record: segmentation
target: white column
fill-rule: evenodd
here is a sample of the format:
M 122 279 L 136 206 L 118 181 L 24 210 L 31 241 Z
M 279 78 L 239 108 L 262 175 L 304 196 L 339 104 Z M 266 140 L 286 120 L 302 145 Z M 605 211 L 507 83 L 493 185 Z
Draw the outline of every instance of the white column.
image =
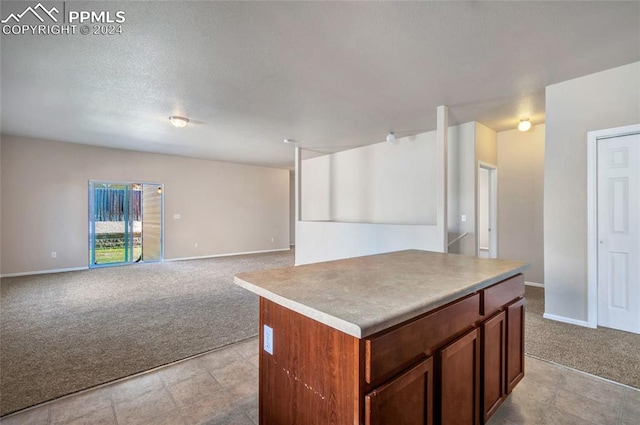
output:
M 296 245 L 294 265 L 298 264 L 297 260 L 300 250 L 301 244 L 298 243 L 299 240 L 300 230 L 299 222 L 301 221 L 302 207 L 302 199 L 301 195 L 302 186 L 301 182 L 302 174 L 302 151 L 300 147 L 295 147 L 294 161 L 295 165 L 294 183 L 295 187 L 294 190 L 295 214 L 294 218 L 295 232 L 295 247 Z
M 447 195 L 448 190 L 447 185 L 447 164 L 448 160 L 447 156 L 448 146 L 448 106 L 442 105 L 437 107 L 437 128 L 436 132 L 437 140 L 436 148 L 437 162 L 437 225 L 440 233 L 442 252 L 447 252 L 448 248 Z
M 302 166 L 302 154 L 301 156 L 302 151 L 299 147 L 295 147 L 295 160 L 294 158 L 295 166 L 295 222 L 301 221 L 301 213 L 302 215 L 301 206 L 301 188 Z

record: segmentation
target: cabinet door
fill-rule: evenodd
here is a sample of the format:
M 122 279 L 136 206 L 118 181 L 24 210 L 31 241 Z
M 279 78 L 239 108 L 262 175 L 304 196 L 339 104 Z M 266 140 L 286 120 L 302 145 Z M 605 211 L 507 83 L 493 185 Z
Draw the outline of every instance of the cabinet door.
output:
M 440 423 L 448 425 L 474 425 L 479 423 L 480 416 L 479 412 L 480 356 L 480 346 L 479 329 L 476 328 L 445 347 L 439 351 L 439 364 L 440 369 L 439 382 L 441 398 L 440 403 Z
M 430 357 L 386 384 L 381 386 L 365 396 L 365 424 L 370 425 L 381 425 L 385 424 L 404 425 L 431 425 L 433 421 L 433 359 Z
M 511 392 L 516 385 L 524 376 L 524 337 L 525 299 L 521 299 L 507 306 L 507 333 L 506 348 L 507 394 Z
M 506 332 L 506 313 L 503 311 L 484 322 L 481 327 L 482 333 L 482 402 L 483 422 L 486 423 L 491 416 L 500 405 L 506 396 L 505 362 Z

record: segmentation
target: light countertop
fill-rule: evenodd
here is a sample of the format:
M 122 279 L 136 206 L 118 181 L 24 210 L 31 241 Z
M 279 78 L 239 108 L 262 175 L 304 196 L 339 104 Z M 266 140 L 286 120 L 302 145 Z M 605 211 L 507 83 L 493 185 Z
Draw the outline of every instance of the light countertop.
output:
M 530 267 L 525 263 L 505 260 L 487 259 L 415 250 L 403 251 L 278 269 L 238 274 L 234 280 L 236 284 L 269 300 L 355 337 L 362 338 L 405 321 L 519 273 Z

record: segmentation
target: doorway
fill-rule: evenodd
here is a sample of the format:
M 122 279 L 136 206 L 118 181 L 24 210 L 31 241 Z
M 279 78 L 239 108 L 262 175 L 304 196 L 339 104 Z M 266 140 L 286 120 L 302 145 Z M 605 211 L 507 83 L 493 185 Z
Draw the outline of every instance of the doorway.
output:
M 589 324 L 612 328 L 640 334 L 640 128 L 634 131 L 634 126 L 618 129 L 607 130 L 589 133 L 589 151 L 590 155 L 589 174 L 590 185 L 589 192 Z M 592 319 L 592 312 L 597 319 Z
M 477 256 L 481 258 L 497 258 L 497 167 L 483 163 L 479 163 L 478 169 L 477 212 L 478 210 L 477 233 Z
M 89 181 L 89 268 L 126 264 L 137 262 L 163 261 L 163 185 L 158 183 L 142 183 Z

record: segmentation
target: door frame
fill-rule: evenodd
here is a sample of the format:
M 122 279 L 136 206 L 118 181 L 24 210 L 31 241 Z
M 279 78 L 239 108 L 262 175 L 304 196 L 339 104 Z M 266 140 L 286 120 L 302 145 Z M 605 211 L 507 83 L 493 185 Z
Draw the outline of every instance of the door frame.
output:
M 135 264 L 134 262 L 125 262 L 101 264 L 97 265 L 92 263 L 92 251 L 94 250 L 95 224 L 94 220 L 91 218 L 93 214 L 93 198 L 94 194 L 92 190 L 92 184 L 97 183 L 107 183 L 119 185 L 146 184 L 159 186 L 162 194 L 161 199 L 161 223 L 160 228 L 161 250 L 161 257 L 159 260 L 147 261 L 148 262 L 164 262 L 165 220 L 164 216 L 165 208 L 165 190 L 164 183 L 158 183 L 146 181 L 124 181 L 100 179 L 88 179 L 88 221 L 87 225 L 88 231 L 88 244 L 89 248 L 88 257 L 88 269 L 107 267 L 119 266 Z
M 476 208 L 475 232 L 476 236 L 476 256 L 480 256 L 479 231 L 479 188 L 479 177 L 481 168 L 488 170 L 489 180 L 488 184 L 489 200 L 489 225 L 492 230 L 489 233 L 489 258 L 498 258 L 498 170 L 498 166 L 478 160 L 476 172 L 476 198 L 475 202 Z
M 598 324 L 598 216 L 597 193 L 598 182 L 597 165 L 597 147 L 598 141 L 613 138 L 631 135 L 640 134 L 640 124 L 626 126 L 592 131 L 587 133 L 587 219 L 588 224 L 587 245 L 587 320 L 587 326 L 591 328 L 597 328 Z

